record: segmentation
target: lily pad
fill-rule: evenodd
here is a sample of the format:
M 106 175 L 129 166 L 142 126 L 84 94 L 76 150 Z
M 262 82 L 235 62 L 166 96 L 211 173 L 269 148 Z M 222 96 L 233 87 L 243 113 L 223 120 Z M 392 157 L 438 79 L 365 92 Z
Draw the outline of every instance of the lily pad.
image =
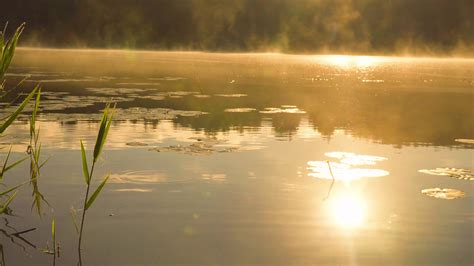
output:
M 377 162 L 387 160 L 387 158 L 378 156 L 366 155 L 362 155 L 353 153 L 345 152 L 329 152 L 324 154 L 328 157 L 340 159 L 341 162 L 346 164 L 353 165 L 375 165 L 376 163 Z
M 194 97 L 199 98 L 210 98 L 211 96 L 210 95 L 202 94 L 197 94 L 193 95 Z
M 144 193 L 151 192 L 154 190 L 150 189 L 134 188 L 126 188 L 122 189 L 116 189 L 113 191 L 120 192 L 137 192 Z
M 474 139 L 455 139 L 456 142 L 468 144 L 474 144 Z
M 186 154 L 195 155 L 208 155 L 212 154 L 216 152 L 230 152 L 238 149 L 237 148 L 229 147 L 218 147 L 212 144 L 201 141 L 187 145 L 172 145 L 164 147 L 159 147 L 151 149 L 151 150 L 159 152 L 167 152 L 172 151 Z
M 470 180 L 470 181 L 474 180 L 474 176 L 471 171 L 471 170 L 459 168 L 436 168 L 434 169 L 423 169 L 419 170 L 419 172 L 432 175 L 445 176 L 447 176 L 462 180 Z
M 295 107 L 288 107 L 282 106 L 281 108 L 273 107 L 264 108 L 264 110 L 261 110 L 260 113 L 265 114 L 276 114 L 280 113 L 295 114 L 304 114 L 307 112 Z
M 165 183 L 170 181 L 164 173 L 148 170 L 144 170 L 140 171 L 127 171 L 119 173 L 115 173 L 110 175 L 109 183 L 124 184 L 146 184 Z
M 235 113 L 244 113 L 256 111 L 256 109 L 254 108 L 227 108 L 229 109 L 225 109 L 224 112 Z
M 148 146 L 148 144 L 141 142 L 129 142 L 125 144 L 128 146 Z
M 306 164 L 310 167 L 306 168 L 311 171 L 308 176 L 324 179 L 333 179 L 337 181 L 350 182 L 364 178 L 381 177 L 389 175 L 388 171 L 382 169 L 364 168 L 356 168 L 353 166 L 370 165 L 375 165 L 377 162 L 387 160 L 387 158 L 378 156 L 366 155 L 360 155 L 355 153 L 335 151 L 336 152 L 328 152 L 324 154 L 328 157 L 339 159 L 339 162 L 317 161 L 310 161 Z
M 152 80 L 169 81 L 174 81 L 185 80 L 188 78 L 180 77 L 171 77 L 167 76 L 167 77 L 149 78 L 147 79 Z
M 426 196 L 433 197 L 439 199 L 451 200 L 465 197 L 465 192 L 456 189 L 444 188 L 427 188 L 429 189 L 424 189 L 420 192 Z
M 215 94 L 215 96 L 230 98 L 237 98 L 249 96 L 246 94 Z
M 387 176 L 390 172 L 380 169 L 357 168 L 353 168 L 348 164 L 331 162 L 330 164 L 331 168 L 329 168 L 328 162 L 324 161 L 310 161 L 307 163 L 309 167 L 307 169 L 312 171 L 307 175 L 313 177 L 323 179 L 327 179 L 332 180 L 333 176 L 336 181 L 350 182 L 364 178 L 378 177 Z

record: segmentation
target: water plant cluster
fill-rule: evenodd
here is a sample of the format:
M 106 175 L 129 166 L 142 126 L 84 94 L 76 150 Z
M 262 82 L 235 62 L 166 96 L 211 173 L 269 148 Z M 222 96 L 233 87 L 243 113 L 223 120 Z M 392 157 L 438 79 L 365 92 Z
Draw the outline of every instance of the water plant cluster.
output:
M 31 112 L 29 115 L 29 131 L 30 139 L 26 150 L 27 156 L 12 162 L 10 161 L 11 153 L 11 146 L 6 155 L 3 165 L 0 171 L 0 184 L 3 184 L 3 180 L 11 169 L 23 166 L 24 162 L 29 160 L 29 172 L 30 178 L 22 183 L 9 187 L 4 186 L 0 193 L 0 216 L 6 216 L 11 215 L 12 211 L 10 205 L 14 200 L 20 190 L 30 185 L 33 200 L 32 207 L 41 218 L 43 211 L 44 204 L 51 207 L 49 203 L 40 190 L 41 170 L 46 164 L 49 159 L 42 159 L 41 156 L 40 128 L 36 125 L 41 96 L 41 85 L 39 84 L 34 87 L 21 102 L 17 108 L 12 112 L 0 119 L 0 138 L 4 135 L 5 131 L 16 121 L 21 113 L 26 111 L 31 104 Z M 86 151 L 82 142 L 80 141 L 83 172 L 86 188 L 82 209 L 82 213 L 80 221 L 80 227 L 77 226 L 76 216 L 73 217 L 78 233 L 78 242 L 77 246 L 79 259 L 79 265 L 82 265 L 82 258 L 81 249 L 86 216 L 87 210 L 90 209 L 107 182 L 109 177 L 105 177 L 92 194 L 91 191 L 91 184 L 94 174 L 94 169 L 106 141 L 109 129 L 111 124 L 115 106 L 111 107 L 108 103 L 104 110 L 93 152 L 93 157 L 91 167 L 88 166 Z M 7 39 L 6 34 L 7 25 L 0 33 L 0 100 L 5 101 L 6 97 L 16 89 L 26 78 L 19 83 L 16 87 L 9 89 L 6 88 L 5 75 L 12 61 L 19 38 L 25 27 L 24 23 L 16 29 L 11 39 Z M 55 265 L 59 252 L 59 248 L 56 238 L 56 224 L 54 216 L 51 221 L 51 235 L 52 247 L 47 247 L 43 252 L 53 257 L 53 265 Z M 9 237 L 15 237 L 23 239 L 21 235 L 35 230 L 35 228 L 24 231 L 15 233 L 10 235 L 5 232 Z M 5 261 L 3 253 L 3 247 L 0 243 L 0 265 L 5 265 Z M 6 105 L 2 105 L 2 108 L 8 108 L 18 100 L 18 96 Z

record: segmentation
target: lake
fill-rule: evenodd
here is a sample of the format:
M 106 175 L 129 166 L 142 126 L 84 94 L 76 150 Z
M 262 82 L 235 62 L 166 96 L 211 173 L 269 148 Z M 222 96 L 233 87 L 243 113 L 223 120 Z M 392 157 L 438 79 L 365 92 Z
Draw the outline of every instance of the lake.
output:
M 39 123 L 43 158 L 50 158 L 42 170 L 39 186 L 50 206 L 44 205 L 41 219 L 32 207 L 31 187 L 22 189 L 11 206 L 14 216 L 3 216 L 0 225 L 4 265 L 52 265 L 52 257 L 41 251 L 51 244 L 51 218 L 55 216 L 60 253 L 57 265 L 77 265 L 77 236 L 70 212 L 72 206 L 79 215 L 85 191 L 81 165 L 80 140 L 84 142 L 90 156 L 97 135 L 101 110 L 109 100 L 117 103 L 116 112 L 102 156 L 97 165 L 94 187 L 109 173 L 111 179 L 88 213 L 83 242 L 84 265 L 472 265 L 474 245 L 473 179 L 474 157 L 474 60 L 396 57 L 258 54 L 221 54 L 217 53 L 31 49 L 18 50 L 6 82 L 9 88 L 28 76 L 19 90 L 27 93 L 39 82 L 43 85 Z M 2 137 L 2 163 L 11 142 L 14 159 L 25 157 L 29 139 L 29 127 L 26 114 Z M 11 186 L 29 179 L 28 162 L 6 174 L 5 183 Z M 37 230 L 21 235 L 29 242 L 6 235 L 32 228 Z M 14 109 L 7 107 L 2 110 L 2 116 Z

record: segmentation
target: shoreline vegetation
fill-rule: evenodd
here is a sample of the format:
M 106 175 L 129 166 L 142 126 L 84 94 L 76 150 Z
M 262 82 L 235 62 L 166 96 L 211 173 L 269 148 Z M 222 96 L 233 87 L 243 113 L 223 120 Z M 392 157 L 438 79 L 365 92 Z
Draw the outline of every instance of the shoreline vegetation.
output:
M 29 143 L 25 149 L 28 156 L 11 163 L 8 162 L 11 154 L 11 146 L 3 163 L 0 178 L 0 185 L 5 176 L 6 172 L 17 167 L 21 167 L 23 162 L 29 158 L 29 169 L 30 179 L 12 187 L 5 186 L 0 193 L 0 198 L 3 200 L 0 204 L 0 215 L 12 215 L 13 211 L 9 207 L 16 197 L 19 190 L 23 189 L 27 185 L 32 186 L 32 199 L 33 197 L 32 210 L 36 208 L 37 214 L 41 219 L 45 214 L 41 203 L 45 203 L 50 209 L 51 221 L 51 233 L 52 247 L 47 246 L 43 251 L 46 254 L 53 256 L 53 266 L 56 265 L 56 260 L 59 255 L 59 244 L 56 240 L 56 222 L 54 216 L 54 209 L 40 191 L 39 185 L 39 181 L 42 177 L 40 170 L 46 165 L 49 159 L 41 161 L 40 157 L 42 146 L 40 140 L 40 128 L 36 126 L 36 121 L 40 106 L 41 90 L 41 86 L 39 83 L 30 91 L 13 113 L 1 118 L 0 134 L 3 134 L 17 119 L 20 114 L 30 107 L 30 102 L 34 102 L 32 108 L 29 112 L 29 132 L 30 138 Z M 72 216 L 73 222 L 78 232 L 78 265 L 82 265 L 82 244 L 83 232 L 85 224 L 86 212 L 93 204 L 99 195 L 108 180 L 109 176 L 106 176 L 91 195 L 89 196 L 95 165 L 100 155 L 107 138 L 115 107 L 109 108 L 110 104 L 107 104 L 104 110 L 93 153 L 93 159 L 90 172 L 87 163 L 87 157 L 83 142 L 80 142 L 81 149 L 83 173 L 87 187 L 84 199 L 79 230 L 77 227 L 76 217 Z M 6 34 L 7 24 L 0 33 L 0 86 L 2 99 L 17 88 L 5 89 L 5 75 L 13 59 L 18 41 L 25 27 L 25 23 L 18 27 L 13 35 L 10 39 L 6 39 Z M 22 235 L 37 229 L 35 227 L 27 230 L 11 234 L 1 231 L 14 242 L 14 237 L 18 238 L 29 244 L 35 249 L 39 249 L 27 241 Z M 0 243 L 0 253 L 2 259 L 0 265 L 5 265 L 5 256 L 3 253 L 3 247 Z M 25 77 L 17 86 L 17 87 L 27 79 Z M 9 104 L 14 104 L 17 97 Z M 4 217 L 7 224 L 9 219 Z
M 187 50 L 160 50 L 130 49 L 122 48 L 124 49 L 93 48 L 87 48 L 59 47 L 61 48 L 47 47 L 21 46 L 16 49 L 22 51 L 39 51 L 70 52 L 76 52 L 81 51 L 85 52 L 110 53 L 141 53 L 184 54 L 205 54 L 226 55 L 230 56 L 235 55 L 248 55 L 294 57 L 302 56 L 303 57 L 309 56 L 320 57 L 345 56 L 350 57 L 363 57 L 386 58 L 395 58 L 415 60 L 465 60 L 467 61 L 474 60 L 474 52 L 472 55 L 450 54 L 402 54 L 376 54 L 332 53 L 329 52 L 325 53 L 310 53 L 306 54 L 302 53 L 293 53 L 271 52 L 266 51 L 260 52 L 237 52 L 209 51 Z
M 352 56 L 356 57 L 361 56 L 368 57 L 391 58 L 414 59 L 432 59 L 441 60 L 445 59 L 460 60 L 474 60 L 474 48 L 470 50 L 473 53 L 440 53 L 432 52 L 410 53 L 409 51 L 400 53 L 358 53 L 330 51 L 321 51 L 313 53 L 295 52 L 268 51 L 264 50 L 260 51 L 226 51 L 204 50 L 181 50 L 177 49 L 165 50 L 139 49 L 119 48 L 67 47 L 53 47 L 31 46 L 21 46 L 16 49 L 26 51 L 30 50 L 59 51 L 81 51 L 94 52 L 141 53 L 159 53 L 200 54 L 245 55 L 261 55 L 294 56 Z
M 204 0 L 175 1 L 163 0 L 150 1 L 144 0 L 124 0 L 119 2 L 107 0 L 64 1 L 50 5 L 26 0 L 6 1 L 0 12 L 0 24 L 8 21 L 15 25 L 25 22 L 29 24 L 28 35 L 22 42 L 31 46 L 60 47 L 148 49 L 157 50 L 195 50 L 228 52 L 265 51 L 305 54 L 323 53 L 378 54 L 442 55 L 453 54 L 473 56 L 474 40 L 472 13 L 474 6 L 471 0 L 446 1 L 442 0 L 402 0 L 390 1 L 356 0 L 323 1 L 307 0 L 240 0 L 226 1 Z

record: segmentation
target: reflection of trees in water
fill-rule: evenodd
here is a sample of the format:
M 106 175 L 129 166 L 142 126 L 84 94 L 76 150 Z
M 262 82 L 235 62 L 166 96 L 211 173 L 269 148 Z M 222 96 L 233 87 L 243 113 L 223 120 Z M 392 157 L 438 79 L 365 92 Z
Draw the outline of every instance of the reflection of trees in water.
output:
M 300 125 L 301 115 L 295 114 L 275 114 L 273 115 L 272 116 L 272 125 L 275 131 L 275 135 L 277 138 L 286 137 L 290 140 L 295 135 L 299 125 Z
M 318 91 L 307 92 L 303 95 L 297 96 L 284 92 L 267 95 L 263 101 L 269 106 L 278 106 L 287 102 L 296 103 L 299 108 L 307 112 L 307 116 L 310 122 L 319 133 L 327 137 L 333 135 L 336 129 L 344 129 L 353 135 L 389 144 L 400 145 L 410 144 L 415 145 L 451 145 L 455 144 L 454 138 L 473 138 L 474 124 L 470 116 L 472 112 L 472 101 L 470 95 L 461 93 L 410 92 L 379 90 L 362 91 L 354 88 L 354 90 L 341 90 L 336 92 Z M 257 112 L 243 113 L 224 113 L 222 109 L 229 108 L 222 104 L 218 107 L 213 107 L 212 110 L 206 109 L 210 114 L 195 118 L 182 117 L 175 120 L 180 125 L 206 131 L 226 131 L 237 128 L 243 131 L 245 127 L 258 127 L 262 125 L 262 119 L 270 118 L 276 134 L 280 136 L 290 136 L 294 135 L 304 115 L 296 114 L 279 114 L 265 115 Z M 255 98 L 252 94 L 247 98 Z
M 260 127 L 269 120 L 276 134 L 290 136 L 296 132 L 302 118 L 306 116 L 313 127 L 324 137 L 331 137 L 337 129 L 343 129 L 355 136 L 393 145 L 454 145 L 456 138 L 474 139 L 474 121 L 472 117 L 472 62 L 467 60 L 403 59 L 396 58 L 366 66 L 357 66 L 357 57 L 346 57 L 347 67 L 322 62 L 331 58 L 272 55 L 189 54 L 173 53 L 136 53 L 137 60 L 131 60 L 127 68 L 116 67 L 128 59 L 126 54 L 117 53 L 117 59 L 104 62 L 98 54 L 85 52 L 83 60 L 89 67 L 85 69 L 82 64 L 64 62 L 77 62 L 75 55 L 67 52 L 44 52 L 43 60 L 28 61 L 37 56 L 33 50 L 17 58 L 22 65 L 38 65 L 49 70 L 66 69 L 72 73 L 121 77 L 130 76 L 127 82 L 142 82 L 150 77 L 172 76 L 188 78 L 175 81 L 159 81 L 163 84 L 145 92 L 156 96 L 178 91 L 200 93 L 210 97 L 201 98 L 189 94 L 179 98 L 167 98 L 159 100 L 129 96 L 133 100 L 117 103 L 120 108 L 142 107 L 149 108 L 167 108 L 175 110 L 202 111 L 208 114 L 197 117 L 179 117 L 174 120 L 175 124 L 210 133 L 235 129 L 245 132 Z M 48 83 L 48 91 L 67 91 L 74 95 L 95 94 L 82 88 L 91 84 L 63 83 Z M 257 112 L 269 107 L 277 108 L 283 105 L 295 105 L 307 114 L 264 114 Z M 97 103 L 90 107 L 66 109 L 62 113 L 98 113 L 103 105 Z M 246 113 L 231 113 L 223 111 L 230 108 L 253 108 L 257 110 Z M 148 116 L 145 126 L 156 127 L 160 120 Z M 246 94 L 242 97 L 220 97 L 216 94 Z M 114 87 L 114 82 L 105 81 L 99 86 Z M 175 64 L 166 63 L 177 58 L 181 60 Z M 135 123 L 143 123 L 143 119 L 136 119 Z M 382 81 L 378 83 L 363 80 Z M 16 81 L 11 77 L 11 83 Z

